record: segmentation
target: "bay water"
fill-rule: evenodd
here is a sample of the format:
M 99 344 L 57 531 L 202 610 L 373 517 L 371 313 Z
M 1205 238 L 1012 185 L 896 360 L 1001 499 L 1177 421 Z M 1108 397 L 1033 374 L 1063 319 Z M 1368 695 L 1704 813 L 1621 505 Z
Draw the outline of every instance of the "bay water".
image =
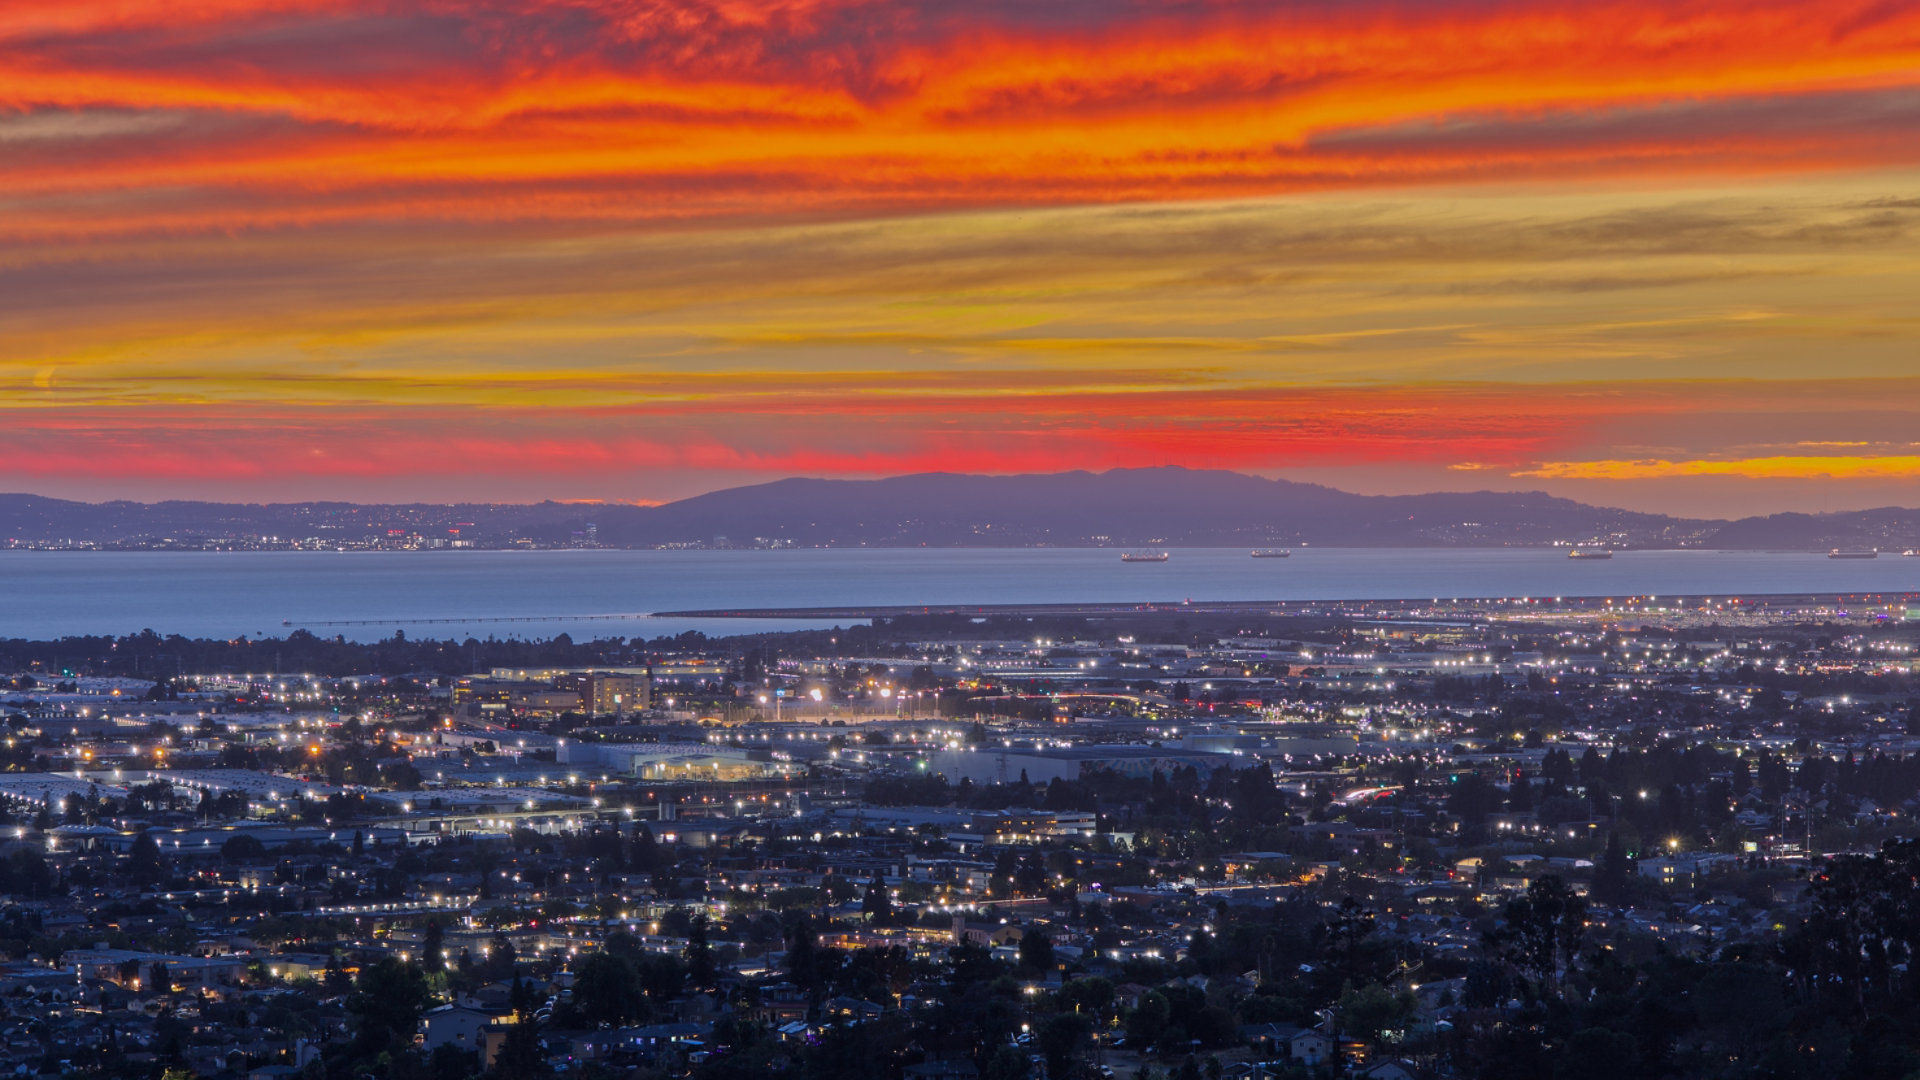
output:
M 197 637 L 281 636 L 296 628 L 372 641 L 402 630 L 413 637 L 653 637 L 697 630 L 714 635 L 832 625 L 836 620 L 650 618 L 647 613 L 678 610 L 826 606 L 1504 597 L 1880 593 L 1895 598 L 1920 589 L 1920 559 L 1886 553 L 1873 560 L 1829 560 L 1820 552 L 1621 551 L 1611 560 L 1568 560 L 1563 549 L 1298 549 L 1287 559 L 1252 559 L 1246 549 L 1173 549 L 1167 562 L 1123 563 L 1113 549 L 921 549 L 670 550 L 577 550 L 401 552 L 99 552 L 0 551 L 0 637 L 37 638 L 153 631 Z

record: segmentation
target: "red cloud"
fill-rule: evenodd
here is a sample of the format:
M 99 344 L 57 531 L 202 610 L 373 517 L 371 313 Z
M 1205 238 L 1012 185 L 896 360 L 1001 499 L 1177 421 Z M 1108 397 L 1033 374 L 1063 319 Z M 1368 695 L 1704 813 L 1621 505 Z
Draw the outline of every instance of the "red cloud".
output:
M 0 5 L 0 105 L 33 122 L 34 137 L 7 139 L 9 166 L 0 176 L 0 233 L 18 239 L 97 236 L 129 231 L 298 226 L 390 218 L 650 220 L 1213 196 L 1369 185 L 1658 173 L 1731 174 L 1910 162 L 1920 158 L 1920 123 L 1907 100 L 1920 77 L 1920 9 L 1868 0 L 1600 4 L 1121 4 L 1048 11 L 1044 5 L 939 3 L 483 2 L 398 6 L 366 0 L 77 0 L 57 5 L 14 0 Z

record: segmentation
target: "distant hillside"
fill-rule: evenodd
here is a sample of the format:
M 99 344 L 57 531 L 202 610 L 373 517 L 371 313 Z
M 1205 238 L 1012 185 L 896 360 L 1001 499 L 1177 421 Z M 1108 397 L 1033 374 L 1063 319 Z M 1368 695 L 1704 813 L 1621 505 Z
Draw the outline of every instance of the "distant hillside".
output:
M 926 474 L 867 481 L 794 479 L 721 491 L 657 507 L 608 509 L 596 513 L 601 542 L 640 546 L 680 542 L 759 544 L 906 546 L 1262 545 L 1423 546 L 1546 544 L 1556 540 L 1608 538 L 1667 547 L 1711 529 L 1712 525 L 1592 507 L 1538 493 L 1479 493 L 1365 497 L 1325 487 L 1216 471 L 1163 468 L 1018 476 Z
M 152 545 L 171 540 L 185 542 L 214 539 L 315 538 L 362 541 L 397 531 L 452 535 L 455 528 L 466 538 L 490 544 L 534 531 L 551 532 L 580 515 L 580 506 L 560 503 L 518 504 L 397 505 L 320 502 L 263 505 L 176 501 L 147 504 L 122 500 L 95 504 L 28 495 L 0 494 L 0 540 Z
M 550 546 L 596 541 L 603 546 L 1147 546 L 1529 546 L 1571 541 L 1634 547 L 1697 546 L 1748 549 L 1902 548 L 1920 545 L 1920 510 L 1888 509 L 1823 515 L 1783 514 L 1728 522 L 1682 519 L 1592 506 L 1538 492 L 1482 492 L 1367 497 L 1321 486 L 1220 471 L 1161 468 L 1012 476 L 925 474 L 874 480 L 791 479 L 715 492 L 655 507 L 538 504 L 366 505 L 333 502 L 257 505 L 191 502 L 86 504 L 28 495 L 0 495 L 0 541 L 162 546 L 213 540 L 308 539 L 372 542 L 391 535 L 451 536 L 486 547 L 528 541 Z
M 1711 546 L 1733 549 L 1829 549 L 1833 548 L 1897 550 L 1920 547 L 1920 509 L 1881 508 L 1863 511 L 1817 515 L 1787 513 L 1737 520 L 1713 532 Z

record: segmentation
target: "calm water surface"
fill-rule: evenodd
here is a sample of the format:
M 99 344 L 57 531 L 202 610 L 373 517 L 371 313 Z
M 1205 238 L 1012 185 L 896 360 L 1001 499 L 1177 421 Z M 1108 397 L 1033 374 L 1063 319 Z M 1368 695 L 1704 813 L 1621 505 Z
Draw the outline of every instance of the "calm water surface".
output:
M 0 637 L 31 637 L 130 632 L 146 628 L 191 636 L 279 635 L 296 626 L 368 641 L 404 629 L 412 636 L 654 636 L 698 629 L 712 634 L 795 628 L 819 623 L 644 618 L 643 613 L 668 610 L 826 605 L 1277 600 L 1574 595 L 1796 593 L 1920 590 L 1920 557 L 1837 562 L 1813 553 L 1668 551 L 1624 552 L 1609 561 L 1573 562 L 1551 549 L 1304 549 L 1287 559 L 1252 560 L 1244 549 L 1175 549 L 1167 563 L 1122 564 L 1115 550 L 1059 549 L 770 550 L 766 551 L 594 551 L 367 553 L 0 552 Z M 403 620 L 378 626 L 323 625 L 348 620 Z M 540 617 L 551 621 L 508 623 L 510 617 Z M 581 616 L 631 616 L 602 622 Z

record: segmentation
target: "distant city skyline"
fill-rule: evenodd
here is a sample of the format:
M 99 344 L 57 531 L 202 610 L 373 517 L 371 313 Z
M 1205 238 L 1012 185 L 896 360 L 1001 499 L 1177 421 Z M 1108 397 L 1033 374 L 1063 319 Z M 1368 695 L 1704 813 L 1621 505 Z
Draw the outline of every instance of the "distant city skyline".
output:
M 520 5 L 491 0 L 410 9 L 355 0 L 190 5 L 77 0 L 0 6 L 0 489 L 68 498 L 411 501 L 662 500 L 783 477 L 1036 472 L 1175 464 L 1310 481 L 1363 493 L 1536 489 L 1602 506 L 1700 517 L 1920 505 L 1920 319 L 1920 10 L 1862 0 L 1671 5 L 1403 4 L 802 2 Z

